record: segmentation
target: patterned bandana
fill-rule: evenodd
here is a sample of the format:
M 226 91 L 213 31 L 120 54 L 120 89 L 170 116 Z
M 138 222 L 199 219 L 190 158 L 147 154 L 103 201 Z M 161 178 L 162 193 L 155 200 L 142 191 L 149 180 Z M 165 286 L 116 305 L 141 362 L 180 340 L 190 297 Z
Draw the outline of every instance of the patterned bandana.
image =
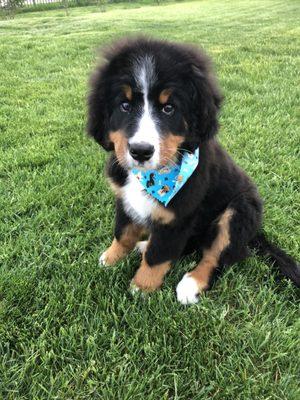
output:
M 185 152 L 179 164 L 166 166 L 156 170 L 141 170 L 136 168 L 132 170 L 133 173 L 139 181 L 148 194 L 161 202 L 166 206 L 176 194 L 181 189 L 197 167 L 199 159 L 199 150 L 198 148 L 192 153 Z

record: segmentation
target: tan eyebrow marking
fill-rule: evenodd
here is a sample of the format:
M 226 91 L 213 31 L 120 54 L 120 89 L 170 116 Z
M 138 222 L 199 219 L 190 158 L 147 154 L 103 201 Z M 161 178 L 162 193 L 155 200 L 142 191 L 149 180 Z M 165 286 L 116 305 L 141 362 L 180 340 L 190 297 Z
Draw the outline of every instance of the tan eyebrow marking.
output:
M 123 85 L 122 88 L 127 99 L 130 101 L 132 100 L 132 88 L 128 85 Z
M 162 104 L 166 104 L 172 92 L 172 89 L 169 88 L 167 89 L 162 90 L 162 91 L 159 96 L 159 102 Z

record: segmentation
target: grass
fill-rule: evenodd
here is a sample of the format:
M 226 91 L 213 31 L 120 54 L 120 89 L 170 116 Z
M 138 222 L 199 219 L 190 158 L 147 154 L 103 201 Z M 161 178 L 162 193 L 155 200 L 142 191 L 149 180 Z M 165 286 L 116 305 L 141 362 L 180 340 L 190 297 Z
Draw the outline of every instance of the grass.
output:
M 196 306 L 182 307 L 176 302 L 174 289 L 184 272 L 193 267 L 193 257 L 175 265 L 162 290 L 144 299 L 132 297 L 128 291 L 129 282 L 139 264 L 139 257 L 134 253 L 114 269 L 102 269 L 97 266 L 97 257 L 110 243 L 113 230 L 113 197 L 102 174 L 106 155 L 85 135 L 85 100 L 88 76 L 95 63 L 96 48 L 124 35 L 144 32 L 158 37 L 201 44 L 213 58 L 226 99 L 221 118 L 220 140 L 236 160 L 255 180 L 265 201 L 265 231 L 294 257 L 299 255 L 299 133 L 296 110 L 299 93 L 297 86 L 299 62 L 299 27 L 297 19 L 299 2 L 291 0 L 205 0 L 196 2 L 126 8 L 123 4 L 108 6 L 107 12 L 101 14 L 96 7 L 72 9 L 68 18 L 62 10 L 21 14 L 13 21 L 0 21 L 0 144 L 0 203 L 0 400 L 78 399 L 131 400 L 184 399 L 299 400 L 300 342 L 299 293 L 288 281 L 276 282 L 274 273 L 264 261 L 253 257 L 229 270 L 213 289 Z

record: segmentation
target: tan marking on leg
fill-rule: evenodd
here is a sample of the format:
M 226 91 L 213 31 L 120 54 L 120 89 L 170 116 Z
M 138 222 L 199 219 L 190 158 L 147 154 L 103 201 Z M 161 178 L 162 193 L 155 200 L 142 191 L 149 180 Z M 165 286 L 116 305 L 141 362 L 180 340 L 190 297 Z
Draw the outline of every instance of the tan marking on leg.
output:
M 132 88 L 128 85 L 123 85 L 122 88 L 127 99 L 130 101 L 132 100 Z
M 153 210 L 151 214 L 151 219 L 157 222 L 164 224 L 168 224 L 175 219 L 175 215 L 173 211 L 169 210 L 164 207 L 160 205 L 157 205 Z
M 125 164 L 125 158 L 128 142 L 123 131 L 115 131 L 109 133 L 109 138 L 114 145 L 114 147 L 115 153 L 120 164 L 123 165 Z
M 188 275 L 194 278 L 197 282 L 198 286 L 201 291 L 206 290 L 208 287 L 210 278 L 213 272 L 217 267 L 221 253 L 229 246 L 230 242 L 230 234 L 229 230 L 230 226 L 230 222 L 235 211 L 229 208 L 224 212 L 219 220 L 218 224 L 219 230 L 218 234 L 216 238 L 209 249 L 204 250 L 202 259 L 196 268 L 191 272 Z
M 134 248 L 142 233 L 142 228 L 138 226 L 132 224 L 127 226 L 124 230 L 119 240 L 118 241 L 115 237 L 110 247 L 105 251 L 105 265 L 112 265 L 114 264 L 123 258 Z
M 167 103 L 170 96 L 172 92 L 172 89 L 169 88 L 167 89 L 162 90 L 162 91 L 159 96 L 159 101 L 161 104 L 165 104 Z
M 164 277 L 169 270 L 171 266 L 171 262 L 170 261 L 157 265 L 150 267 L 147 263 L 143 254 L 143 259 L 140 266 L 135 275 L 132 282 L 134 286 L 138 287 L 140 289 L 147 292 L 151 292 L 157 289 L 162 285 Z
M 160 143 L 160 159 L 161 157 L 160 163 L 161 165 L 165 165 L 169 163 L 170 161 L 174 161 L 174 159 L 177 153 L 177 150 L 180 145 L 184 141 L 184 137 L 179 135 L 175 135 L 171 133 L 169 133 Z

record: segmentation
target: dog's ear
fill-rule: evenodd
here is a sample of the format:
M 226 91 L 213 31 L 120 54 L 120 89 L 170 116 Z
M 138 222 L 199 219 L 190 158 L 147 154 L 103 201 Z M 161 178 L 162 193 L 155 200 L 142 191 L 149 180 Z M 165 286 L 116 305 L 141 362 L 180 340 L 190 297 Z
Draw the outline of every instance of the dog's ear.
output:
M 210 62 L 204 54 L 198 53 L 192 66 L 192 71 L 190 80 L 192 88 L 192 115 L 191 128 L 193 136 L 197 137 L 202 142 L 212 138 L 217 133 L 219 125 L 218 122 L 218 113 L 223 99 L 213 74 Z
M 91 90 L 88 99 L 88 113 L 87 132 L 107 151 L 113 150 L 113 145 L 109 139 L 108 135 L 109 123 L 109 115 L 105 89 L 106 85 L 106 71 L 107 67 L 105 66 L 97 69 L 91 78 L 90 83 Z

